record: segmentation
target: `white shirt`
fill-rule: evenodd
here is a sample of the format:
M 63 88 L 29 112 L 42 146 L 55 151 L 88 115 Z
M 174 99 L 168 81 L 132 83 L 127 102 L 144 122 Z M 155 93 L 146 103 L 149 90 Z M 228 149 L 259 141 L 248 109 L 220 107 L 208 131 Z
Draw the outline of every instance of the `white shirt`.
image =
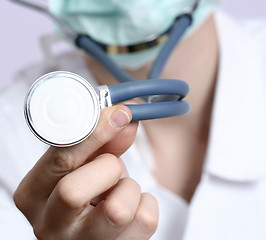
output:
M 201 181 L 198 186 L 190 204 L 175 194 L 159 185 L 153 177 L 150 170 L 154 163 L 148 143 L 142 129 L 138 134 L 135 144 L 124 154 L 123 159 L 132 178 L 136 179 L 144 191 L 150 192 L 159 200 L 160 216 L 158 229 L 152 240 L 225 240 L 235 240 L 266 239 L 266 107 L 266 26 L 263 30 L 258 23 L 242 26 L 222 13 L 218 12 L 216 18 L 220 48 L 219 72 L 213 109 L 209 144 Z M 32 82 L 44 73 L 54 70 L 66 70 L 76 72 L 92 82 L 93 80 L 78 52 L 55 59 L 56 64 L 50 66 L 44 65 L 35 65 L 18 73 L 17 79 L 10 87 L 0 91 L 0 124 L 1 128 L 0 147 L 0 239 L 34 239 L 31 227 L 22 215 L 15 207 L 12 200 L 12 195 L 16 187 L 24 176 L 45 151 L 47 147 L 34 137 L 28 129 L 24 120 L 23 113 L 24 98 Z

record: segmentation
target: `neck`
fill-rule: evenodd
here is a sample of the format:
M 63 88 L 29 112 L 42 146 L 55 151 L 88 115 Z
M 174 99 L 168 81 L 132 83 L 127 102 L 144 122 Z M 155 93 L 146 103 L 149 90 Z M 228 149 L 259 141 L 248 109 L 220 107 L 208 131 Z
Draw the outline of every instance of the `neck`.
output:
M 166 136 L 176 143 L 177 139 L 176 132 L 180 137 L 180 139 L 187 139 L 188 145 L 201 146 L 202 152 L 202 162 L 204 157 L 209 134 L 209 130 L 212 106 L 218 67 L 218 43 L 215 26 L 214 17 L 210 16 L 205 23 L 201 26 L 199 30 L 179 44 L 174 51 L 167 64 L 163 73 L 162 78 L 167 78 L 180 79 L 186 81 L 190 87 L 190 92 L 185 99 L 187 101 L 191 104 L 192 110 L 188 115 L 182 117 L 145 121 L 144 124 L 147 133 L 150 137 L 151 141 L 156 141 L 156 136 Z
M 174 51 L 165 68 L 163 73 L 162 78 L 174 78 L 186 81 L 190 87 L 190 94 L 184 99 L 191 103 L 192 109 L 191 113 L 186 116 L 178 118 L 169 118 L 169 122 L 174 121 L 179 122 L 182 127 L 188 126 L 189 129 L 198 131 L 202 139 L 202 126 L 208 126 L 210 117 L 217 74 L 218 64 L 218 43 L 215 26 L 214 18 L 212 15 L 200 28 L 200 29 L 188 38 L 181 42 Z
M 187 116 L 179 118 L 173 118 L 161 121 L 183 121 L 186 123 L 190 121 L 199 123 L 203 120 L 204 116 L 210 107 L 210 105 L 214 88 L 217 70 L 218 60 L 218 46 L 215 28 L 214 17 L 210 16 L 207 20 L 195 33 L 184 40 L 175 48 L 166 65 L 161 78 L 180 79 L 186 81 L 190 87 L 190 92 L 186 99 L 192 106 L 192 112 Z M 97 80 L 101 84 L 112 85 L 118 83 L 102 66 L 92 59 L 88 59 L 88 65 Z M 135 71 L 125 70 L 136 79 L 146 79 L 147 76 L 152 64 L 149 64 Z M 151 122 L 156 125 L 159 124 L 159 120 Z
M 218 63 L 218 44 L 213 16 L 208 19 L 198 31 L 181 42 L 174 50 L 167 64 L 161 77 L 164 78 L 181 79 L 185 81 L 189 84 L 191 90 L 186 99 L 192 105 L 192 111 L 188 115 L 181 117 L 144 121 L 143 122 L 144 127 L 151 144 L 155 158 L 156 164 L 156 168 L 153 173 L 156 178 L 162 185 L 176 193 L 189 202 L 201 177 L 201 171 L 205 156 L 208 141 L 209 127 Z M 99 80 L 100 84 L 114 84 L 117 82 L 99 65 L 92 60 L 90 67 L 97 80 Z M 145 79 L 152 65 L 150 64 L 136 71 L 128 71 L 135 79 Z

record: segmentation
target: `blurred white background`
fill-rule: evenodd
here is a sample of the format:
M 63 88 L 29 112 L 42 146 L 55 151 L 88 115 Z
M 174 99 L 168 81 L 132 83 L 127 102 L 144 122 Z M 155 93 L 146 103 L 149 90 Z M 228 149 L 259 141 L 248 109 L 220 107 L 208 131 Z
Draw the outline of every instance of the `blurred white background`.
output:
M 48 33 L 51 33 L 53 29 L 53 24 L 47 17 L 37 12 L 25 8 L 15 4 L 8 0 L 1 0 L 0 7 L 0 28 L 1 32 L 0 45 L 0 70 L 1 68 L 0 88 L 2 88 L 12 81 L 14 73 L 20 69 L 34 62 L 42 60 L 42 53 L 39 44 L 39 37 Z M 262 18 L 266 19 L 266 1 L 260 0 L 223 0 L 223 8 L 228 12 L 238 18 Z

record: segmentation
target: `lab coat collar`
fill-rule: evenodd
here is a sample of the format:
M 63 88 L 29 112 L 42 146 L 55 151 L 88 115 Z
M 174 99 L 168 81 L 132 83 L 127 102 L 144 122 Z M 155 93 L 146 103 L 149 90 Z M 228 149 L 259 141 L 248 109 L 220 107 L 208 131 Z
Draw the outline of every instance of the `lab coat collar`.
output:
M 204 168 L 206 172 L 231 181 L 254 181 L 266 174 L 266 105 L 266 70 L 258 50 L 258 46 L 251 41 L 251 35 L 241 26 L 235 22 L 223 13 L 217 12 L 216 17 L 216 22 L 220 47 L 220 57 L 218 78 L 214 103 L 212 118 L 212 122 L 206 160 Z

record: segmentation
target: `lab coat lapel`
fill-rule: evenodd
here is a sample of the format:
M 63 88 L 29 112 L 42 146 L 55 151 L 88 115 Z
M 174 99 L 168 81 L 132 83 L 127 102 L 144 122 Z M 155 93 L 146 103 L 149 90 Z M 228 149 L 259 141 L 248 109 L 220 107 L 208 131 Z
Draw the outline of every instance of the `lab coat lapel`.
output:
M 223 13 L 218 12 L 215 17 L 220 44 L 220 64 L 213 110 L 209 144 L 201 181 L 194 195 L 189 207 L 189 215 L 183 239 L 188 240 L 234 240 L 265 239 L 266 234 L 265 225 L 266 207 L 265 209 L 266 165 L 266 76 L 265 62 L 261 57 L 261 53 L 251 40 L 252 35 L 242 28 Z
M 250 181 L 255 180 L 261 176 L 266 174 L 266 126 L 266 69 L 257 48 L 250 40 L 250 36 L 238 25 L 228 18 L 218 12 L 216 15 L 216 21 L 220 45 L 220 65 L 212 118 L 212 123 L 210 135 L 210 140 L 205 167 L 206 171 L 219 177 L 226 178 L 230 180 L 243 181 Z

